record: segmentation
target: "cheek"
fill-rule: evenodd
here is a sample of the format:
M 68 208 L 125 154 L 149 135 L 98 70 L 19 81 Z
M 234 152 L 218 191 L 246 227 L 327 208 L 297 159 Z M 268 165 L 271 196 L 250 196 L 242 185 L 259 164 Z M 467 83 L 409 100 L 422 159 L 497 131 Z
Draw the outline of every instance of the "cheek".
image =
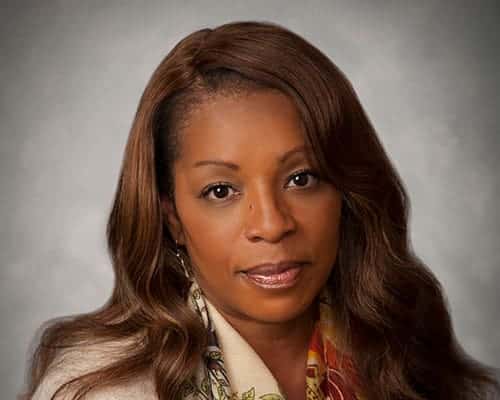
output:
M 239 224 L 238 216 L 225 209 L 220 208 L 216 209 L 197 204 L 192 204 L 189 208 L 184 210 L 183 225 L 188 249 L 193 262 L 200 271 L 209 271 L 222 274 L 229 273 L 232 263 L 232 258 L 233 253 L 227 243 L 235 243 L 239 232 L 238 228 Z
M 331 264 L 335 259 L 338 245 L 341 210 L 341 198 L 334 190 L 327 192 L 315 201 L 315 207 L 303 207 L 296 210 L 297 218 L 300 218 L 300 223 L 307 238 L 308 243 L 316 259 L 322 260 L 327 264 Z

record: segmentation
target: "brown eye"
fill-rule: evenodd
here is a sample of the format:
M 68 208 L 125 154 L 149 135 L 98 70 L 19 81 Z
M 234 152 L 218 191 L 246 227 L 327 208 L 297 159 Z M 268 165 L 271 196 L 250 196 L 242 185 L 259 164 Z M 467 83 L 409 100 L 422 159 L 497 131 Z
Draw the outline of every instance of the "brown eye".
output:
M 222 183 L 218 183 L 209 186 L 202 192 L 201 196 L 209 200 L 223 200 L 230 197 L 230 190 L 233 190 L 231 186 L 227 184 Z
M 292 180 L 296 185 L 301 186 L 305 186 L 309 180 L 309 176 L 305 174 L 298 174 L 300 175 L 295 175 L 292 179 Z
M 218 186 L 213 187 L 212 190 L 216 198 L 222 198 L 226 197 L 229 191 L 227 186 L 218 185 Z
M 295 186 L 300 187 L 305 187 L 310 186 L 316 184 L 318 180 L 318 175 L 313 172 L 309 170 L 305 170 L 294 174 L 290 177 L 289 182 L 293 183 Z

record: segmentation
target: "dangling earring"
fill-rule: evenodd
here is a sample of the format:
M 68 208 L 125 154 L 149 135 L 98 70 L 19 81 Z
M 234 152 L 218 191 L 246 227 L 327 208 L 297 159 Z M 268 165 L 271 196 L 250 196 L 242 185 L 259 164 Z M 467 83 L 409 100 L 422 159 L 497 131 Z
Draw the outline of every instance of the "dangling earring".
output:
M 179 248 L 177 240 L 175 240 L 176 248 L 176 256 L 178 259 L 182 267 L 184 274 L 188 280 L 192 280 L 192 274 L 191 270 L 187 267 L 186 266 L 183 258 Z

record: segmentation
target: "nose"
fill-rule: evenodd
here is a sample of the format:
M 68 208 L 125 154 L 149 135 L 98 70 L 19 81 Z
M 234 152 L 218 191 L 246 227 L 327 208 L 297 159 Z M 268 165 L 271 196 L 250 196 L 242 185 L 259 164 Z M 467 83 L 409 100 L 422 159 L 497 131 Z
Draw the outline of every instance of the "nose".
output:
M 296 222 L 287 205 L 284 200 L 270 189 L 263 189 L 248 194 L 246 205 L 247 212 L 246 217 L 245 235 L 247 239 L 253 241 L 264 240 L 270 242 L 277 242 L 285 236 L 296 229 Z

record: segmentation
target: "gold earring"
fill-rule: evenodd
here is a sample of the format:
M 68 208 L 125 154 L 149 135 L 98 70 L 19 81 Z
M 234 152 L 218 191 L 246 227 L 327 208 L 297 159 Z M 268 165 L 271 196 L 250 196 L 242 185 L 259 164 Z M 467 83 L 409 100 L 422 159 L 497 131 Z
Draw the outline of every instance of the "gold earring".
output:
M 180 263 L 185 276 L 188 280 L 192 280 L 192 272 L 185 264 L 184 259 L 180 251 L 177 240 L 175 240 L 176 250 L 176 256 L 178 259 Z

